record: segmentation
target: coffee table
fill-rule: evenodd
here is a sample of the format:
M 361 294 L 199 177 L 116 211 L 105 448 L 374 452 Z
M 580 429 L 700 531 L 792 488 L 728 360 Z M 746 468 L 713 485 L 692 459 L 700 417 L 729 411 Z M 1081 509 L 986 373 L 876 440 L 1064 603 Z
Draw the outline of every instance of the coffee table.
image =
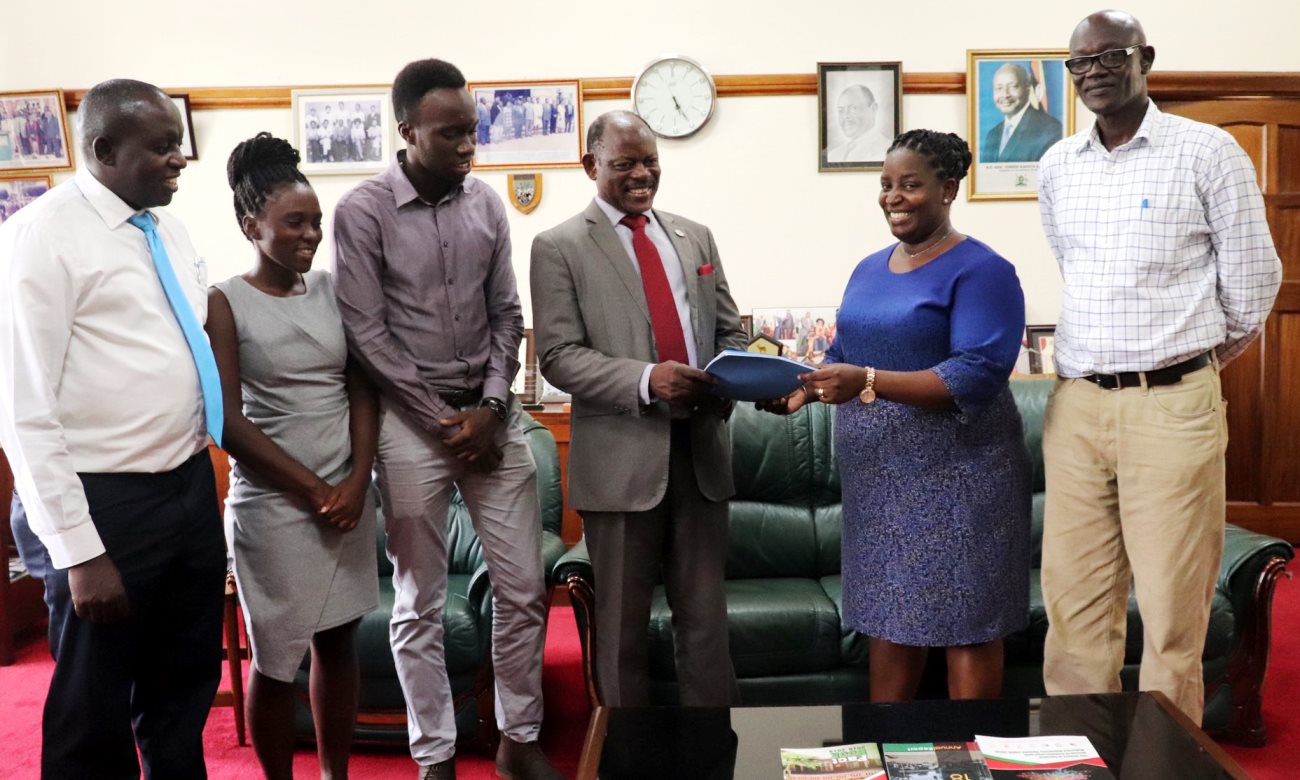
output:
M 863 742 L 904 742 L 970 740 L 977 734 L 998 736 L 1083 735 L 1090 739 L 1117 778 L 1139 780 L 1250 779 L 1247 773 L 1159 692 L 1123 693 L 1020 699 L 957 701 L 922 701 L 892 704 L 849 703 L 840 705 L 713 708 L 597 708 L 592 715 L 578 773 L 579 780 L 629 780 L 637 778 L 730 778 L 754 780 L 781 778 L 779 749 Z

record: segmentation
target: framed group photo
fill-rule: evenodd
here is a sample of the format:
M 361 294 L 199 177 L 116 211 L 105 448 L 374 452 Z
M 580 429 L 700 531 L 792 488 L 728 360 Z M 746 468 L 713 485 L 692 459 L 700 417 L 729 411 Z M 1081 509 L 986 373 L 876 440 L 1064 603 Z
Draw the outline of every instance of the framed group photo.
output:
M 63 93 L 57 90 L 11 92 L 0 92 L 0 174 L 11 172 L 72 170 L 73 156 Z
M 475 104 L 478 117 L 478 133 L 474 167 L 484 169 L 567 167 L 581 166 L 583 129 L 580 82 L 576 80 L 559 81 L 472 82 L 467 85 Z
M 184 128 L 184 135 L 181 145 L 181 151 L 186 160 L 198 160 L 197 149 L 194 134 L 194 127 L 188 94 L 168 94 L 169 97 L 180 113 Z
M 853 63 L 818 63 L 818 95 L 819 131 L 818 171 L 876 171 L 881 169 L 887 150 L 901 127 L 901 62 L 857 62 Z
M 52 178 L 48 175 L 17 175 L 19 176 L 0 177 L 0 224 L 4 223 L 18 211 L 52 188 Z
M 1074 132 L 1075 98 L 1072 81 L 1064 65 L 1068 50 L 967 50 L 968 135 L 973 157 L 967 192 L 968 200 L 1003 200 L 1036 199 L 1038 191 L 1038 162 L 1051 146 Z
M 792 359 L 812 364 L 820 364 L 836 336 L 838 307 L 832 306 L 816 307 L 793 307 L 757 308 L 752 311 L 750 339 L 764 336 L 777 342 L 784 348 L 781 354 Z
M 298 89 L 292 90 L 292 115 L 294 127 L 294 143 L 302 158 L 300 168 L 304 174 L 336 174 L 375 173 L 384 169 L 395 152 L 395 129 L 389 88 Z

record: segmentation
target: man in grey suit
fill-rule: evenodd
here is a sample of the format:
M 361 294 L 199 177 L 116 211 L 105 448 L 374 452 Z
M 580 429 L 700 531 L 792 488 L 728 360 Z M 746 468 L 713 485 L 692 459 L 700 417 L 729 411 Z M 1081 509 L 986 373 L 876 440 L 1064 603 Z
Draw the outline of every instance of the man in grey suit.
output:
M 681 703 L 690 706 L 724 706 L 736 701 L 735 679 L 729 656 L 723 577 L 726 557 L 727 501 L 734 493 L 726 419 L 731 405 L 709 394 L 713 377 L 699 369 L 724 348 L 743 348 L 745 340 L 711 232 L 701 224 L 652 208 L 660 174 L 656 140 L 643 119 L 619 110 L 598 117 L 589 130 L 583 168 L 597 184 L 597 196 L 584 212 L 537 236 L 532 247 L 531 288 L 538 353 L 545 378 L 573 396 L 572 437 L 568 468 L 570 502 L 582 515 L 597 586 L 595 669 L 599 694 L 607 706 L 641 706 L 649 703 L 647 635 L 652 591 L 661 574 L 671 609 Z

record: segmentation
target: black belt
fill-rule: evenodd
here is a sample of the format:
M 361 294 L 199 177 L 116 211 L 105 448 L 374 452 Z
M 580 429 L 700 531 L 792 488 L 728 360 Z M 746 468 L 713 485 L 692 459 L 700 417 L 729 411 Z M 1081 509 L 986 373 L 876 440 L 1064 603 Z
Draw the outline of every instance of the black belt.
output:
M 1182 362 L 1160 369 L 1143 372 L 1125 372 L 1117 374 L 1094 374 L 1083 376 L 1082 379 L 1093 383 L 1104 389 L 1113 390 L 1143 386 L 1141 378 L 1145 376 L 1147 386 L 1161 386 L 1179 383 L 1184 375 L 1212 364 L 1211 353 L 1207 352 Z
M 483 396 L 483 391 L 481 386 L 476 388 L 439 390 L 436 391 L 439 397 L 450 406 L 461 408 L 478 404 L 481 400 Z

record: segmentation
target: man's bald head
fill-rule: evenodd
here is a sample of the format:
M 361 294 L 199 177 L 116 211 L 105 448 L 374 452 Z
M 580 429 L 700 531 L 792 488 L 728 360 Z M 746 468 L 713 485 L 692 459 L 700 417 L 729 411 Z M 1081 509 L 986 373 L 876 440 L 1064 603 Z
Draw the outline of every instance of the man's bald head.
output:
M 653 140 L 654 136 L 653 132 L 643 118 L 633 112 L 624 110 L 615 110 L 601 114 L 592 122 L 587 134 L 587 153 L 592 153 L 603 141 L 606 130 L 612 127 L 643 130 L 648 137 Z
M 130 124 L 147 108 L 170 104 L 170 100 L 161 89 L 145 82 L 129 79 L 113 79 L 96 85 L 89 90 L 81 101 L 78 111 L 78 117 L 81 134 L 81 146 L 87 153 L 88 158 L 93 157 L 93 143 L 98 137 L 119 138 L 123 128 Z
M 1145 32 L 1139 20 L 1127 12 L 1116 10 L 1102 10 L 1089 15 L 1077 25 L 1071 37 L 1070 44 L 1071 53 L 1075 50 L 1076 43 L 1088 36 L 1101 34 L 1110 39 L 1125 41 L 1119 48 L 1146 44 Z

